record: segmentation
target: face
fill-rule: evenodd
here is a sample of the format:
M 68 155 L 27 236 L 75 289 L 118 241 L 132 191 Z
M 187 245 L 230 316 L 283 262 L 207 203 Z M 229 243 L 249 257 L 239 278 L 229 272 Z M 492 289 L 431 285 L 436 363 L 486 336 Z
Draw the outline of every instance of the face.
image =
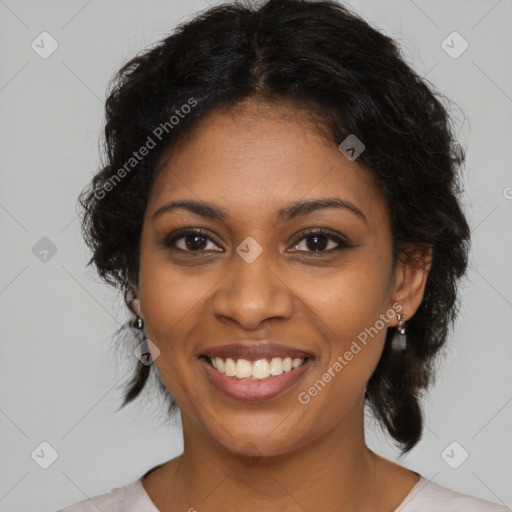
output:
M 143 226 L 138 291 L 148 338 L 160 351 L 154 362 L 164 383 L 181 408 L 184 429 L 190 428 L 234 453 L 277 455 L 300 448 L 334 429 L 359 424 L 364 389 L 381 356 L 387 327 L 396 324 L 397 274 L 392 272 L 391 232 L 386 205 L 372 179 L 357 162 L 344 157 L 336 145 L 319 135 L 301 113 L 289 107 L 248 103 L 234 111 L 213 113 L 175 153 L 152 187 Z M 233 396 L 217 386 L 219 372 L 201 355 L 225 344 L 260 345 L 270 341 L 308 354 L 304 365 L 265 380 L 281 379 L 281 384 L 270 384 L 273 396 L 246 390 L 246 399 Z M 211 216 L 180 207 L 157 211 L 172 201 L 205 202 L 223 211 L 225 217 Z M 289 209 L 293 205 L 322 199 L 338 201 L 337 206 Z M 231 392 L 241 379 L 220 375 Z

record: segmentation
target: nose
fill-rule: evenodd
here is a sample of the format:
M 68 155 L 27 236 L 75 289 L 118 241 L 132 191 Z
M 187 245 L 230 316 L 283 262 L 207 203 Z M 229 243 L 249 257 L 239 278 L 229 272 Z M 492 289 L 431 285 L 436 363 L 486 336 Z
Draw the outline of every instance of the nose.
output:
M 246 330 L 254 330 L 260 328 L 263 323 L 271 318 L 289 319 L 293 316 L 294 310 L 293 292 L 280 276 L 278 271 L 269 266 L 269 261 L 263 252 L 256 260 L 249 263 L 237 255 L 228 273 L 222 281 L 220 287 L 213 296 L 213 311 L 218 318 L 229 319 L 237 323 Z

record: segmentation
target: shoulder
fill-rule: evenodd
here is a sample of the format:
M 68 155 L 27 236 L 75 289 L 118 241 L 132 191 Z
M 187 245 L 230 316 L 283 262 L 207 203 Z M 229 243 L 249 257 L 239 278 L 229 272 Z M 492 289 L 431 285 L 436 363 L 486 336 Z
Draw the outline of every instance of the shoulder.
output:
M 111 492 L 88 498 L 82 500 L 68 506 L 56 512 L 97 512 L 98 509 L 104 512 L 118 512 L 120 509 L 120 505 L 124 500 L 124 487 L 111 489 Z
M 510 512 L 510 508 L 479 498 L 458 492 L 435 483 L 422 476 L 419 481 L 402 503 L 394 512 L 430 512 L 434 511 L 439 512 Z
M 150 500 L 141 483 L 141 478 L 122 487 L 117 487 L 113 489 L 108 493 L 81 500 L 56 512 L 98 512 L 98 510 L 105 512 L 159 512 Z

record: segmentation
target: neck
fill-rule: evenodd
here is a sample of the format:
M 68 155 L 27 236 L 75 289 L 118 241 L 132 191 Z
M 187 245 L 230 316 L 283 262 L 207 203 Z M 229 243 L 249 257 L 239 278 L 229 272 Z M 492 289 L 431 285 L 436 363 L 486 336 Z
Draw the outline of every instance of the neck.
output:
M 365 446 L 364 437 L 362 400 L 352 415 L 313 441 L 306 439 L 304 446 L 280 455 L 262 457 L 246 455 L 251 452 L 247 446 L 244 454 L 233 453 L 196 428 L 186 415 L 182 415 L 184 438 L 184 452 L 169 468 L 173 485 L 173 504 L 179 498 L 183 510 L 195 510 L 213 512 L 229 510 L 249 511 L 260 510 L 285 512 L 302 510 L 377 511 L 377 456 Z

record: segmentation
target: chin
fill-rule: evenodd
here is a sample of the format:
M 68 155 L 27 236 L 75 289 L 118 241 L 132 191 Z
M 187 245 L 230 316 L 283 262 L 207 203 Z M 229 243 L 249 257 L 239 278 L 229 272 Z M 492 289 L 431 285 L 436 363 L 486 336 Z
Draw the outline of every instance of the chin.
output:
M 245 428 L 224 430 L 221 432 L 212 433 L 212 435 L 221 446 L 228 451 L 242 457 L 270 457 L 283 455 L 298 449 L 307 444 L 308 440 L 304 438 L 304 433 L 297 433 L 297 439 L 289 432 L 289 429 L 275 431 L 278 423 L 274 423 L 267 429 L 258 428 L 255 432 Z M 218 438 L 215 434 L 219 434 Z

